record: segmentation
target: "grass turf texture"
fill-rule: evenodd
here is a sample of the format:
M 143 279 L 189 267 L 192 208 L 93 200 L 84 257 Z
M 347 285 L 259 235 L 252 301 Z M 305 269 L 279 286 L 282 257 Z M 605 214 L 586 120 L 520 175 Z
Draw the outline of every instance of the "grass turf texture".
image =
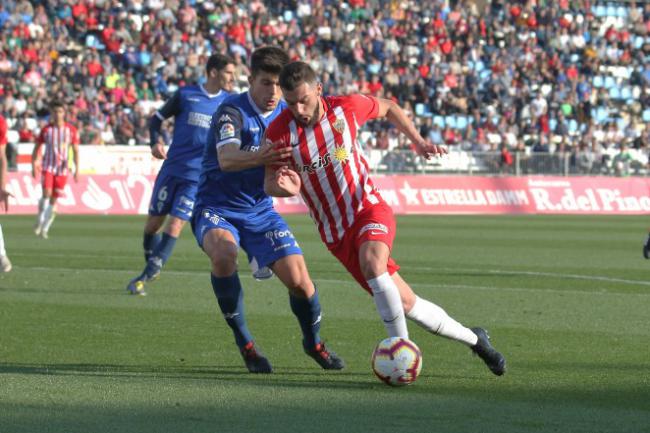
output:
M 59 216 L 46 242 L 31 233 L 33 217 L 0 216 L 14 270 L 0 277 L 0 432 L 329 432 L 650 432 L 649 333 L 650 283 L 647 277 L 650 263 L 641 258 L 641 246 L 648 220 L 642 217 L 500 217 L 472 216 L 400 217 L 394 256 L 402 266 L 402 274 L 421 295 L 438 303 L 465 325 L 488 327 L 496 347 L 508 357 L 509 372 L 502 378 L 494 377 L 466 347 L 428 334 L 411 324 L 411 337 L 423 351 L 424 366 L 419 380 L 410 387 L 393 389 L 375 380 L 369 365 L 371 350 L 385 334 L 371 300 L 322 246 L 308 217 L 289 217 L 289 221 L 306 254 L 312 277 L 319 285 L 324 313 L 322 336 L 348 363 L 343 372 L 325 372 L 302 353 L 297 323 L 290 311 L 286 293 L 277 279 L 255 283 L 240 256 L 249 327 L 276 370 L 269 376 L 247 374 L 209 286 L 208 264 L 187 227 L 159 281 L 148 285 L 149 297 L 126 296 L 124 285 L 142 269 L 141 235 L 143 217 Z

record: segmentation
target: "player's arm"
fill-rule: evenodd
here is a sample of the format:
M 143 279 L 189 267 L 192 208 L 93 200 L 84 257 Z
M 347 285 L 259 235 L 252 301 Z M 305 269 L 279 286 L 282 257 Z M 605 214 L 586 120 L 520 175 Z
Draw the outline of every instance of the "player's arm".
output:
M 419 155 L 428 159 L 432 156 L 441 155 L 448 153 L 446 148 L 430 143 L 422 137 L 411 120 L 400 106 L 391 100 L 380 98 L 374 98 L 378 105 L 376 118 L 385 118 L 409 139 L 415 146 L 416 151 Z
M 42 165 L 41 154 L 41 148 L 44 143 L 44 130 L 42 130 L 37 139 L 32 153 L 32 176 L 35 177 L 40 173 Z
M 217 112 L 214 117 L 214 132 L 216 135 L 216 143 L 220 169 L 224 171 L 239 171 L 251 168 L 263 166 L 270 164 L 275 164 L 289 157 L 291 153 L 291 147 L 277 147 L 263 139 L 258 151 L 247 151 L 241 149 L 243 121 L 240 111 L 236 108 L 231 106 L 222 106 Z
M 180 90 L 174 93 L 170 99 L 166 101 L 164 105 L 151 116 L 149 123 L 150 146 L 152 155 L 158 159 L 166 159 L 166 153 L 164 144 L 160 138 L 160 133 L 163 121 L 180 113 L 182 106 L 181 101 Z

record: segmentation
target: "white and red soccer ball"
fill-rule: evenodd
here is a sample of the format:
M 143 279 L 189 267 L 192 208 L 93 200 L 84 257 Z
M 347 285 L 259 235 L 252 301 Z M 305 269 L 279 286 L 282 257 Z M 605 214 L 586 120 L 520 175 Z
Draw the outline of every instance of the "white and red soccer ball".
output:
M 422 367 L 422 358 L 421 351 L 415 343 L 405 338 L 397 337 L 389 337 L 379 342 L 374 349 L 371 362 L 374 374 L 382 381 L 387 384 L 393 386 L 402 386 L 411 384 L 417 379 Z

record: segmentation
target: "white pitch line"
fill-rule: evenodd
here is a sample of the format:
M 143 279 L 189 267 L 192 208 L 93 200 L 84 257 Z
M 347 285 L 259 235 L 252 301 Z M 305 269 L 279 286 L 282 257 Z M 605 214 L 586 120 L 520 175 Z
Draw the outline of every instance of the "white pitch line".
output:
M 538 289 L 511 287 L 505 287 L 436 283 L 413 283 L 412 286 L 416 287 L 462 289 L 493 291 L 548 293 L 576 294 L 587 295 L 617 295 L 650 296 L 650 293 L 634 293 L 630 294 L 605 291 L 590 291 L 567 289 Z M 124 269 L 78 268 L 21 267 L 37 271 L 42 271 L 84 273 L 88 272 L 99 273 L 123 273 L 133 275 L 138 271 Z M 649 282 L 633 280 L 613 279 L 606 277 L 573 275 L 586 280 L 601 280 L 613 282 L 618 282 L 631 285 L 650 285 Z M 202 277 L 208 275 L 208 269 L 204 271 L 184 271 L 164 270 L 163 274 L 182 276 L 197 276 Z M 359 286 L 351 277 L 343 279 L 329 279 L 319 278 L 314 281 L 317 283 L 322 282 L 340 285 Z M 530 274 L 539 276 L 565 277 L 563 274 L 529 272 L 523 271 L 503 271 L 493 270 L 487 272 L 510 274 Z M 456 271 L 460 270 L 474 272 L 486 272 L 486 270 L 444 268 L 436 270 L 447 270 Z M 253 279 L 249 272 L 241 272 L 240 275 L 247 279 Z M 433 268 L 420 267 L 411 269 L 435 271 Z

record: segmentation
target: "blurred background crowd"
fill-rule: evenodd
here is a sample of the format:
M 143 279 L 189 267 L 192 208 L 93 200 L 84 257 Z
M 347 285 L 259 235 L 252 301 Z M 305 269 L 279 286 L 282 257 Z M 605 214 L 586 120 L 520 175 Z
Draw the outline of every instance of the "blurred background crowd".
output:
M 320 73 L 326 94 L 362 93 L 394 99 L 409 111 L 425 138 L 457 150 L 497 154 L 497 169 L 506 173 L 514 162 L 535 153 L 566 156 L 572 173 L 617 174 L 646 173 L 650 136 L 650 3 L 629 1 L 545 0 L 518 1 L 444 0 L 349 0 L 345 2 L 323 0 L 245 1 L 223 0 L 6 0 L 0 3 L 0 109 L 9 123 L 9 143 L 32 142 L 47 114 L 47 101 L 56 97 L 69 103 L 68 119 L 79 128 L 82 144 L 148 144 L 148 118 L 179 86 L 203 80 L 205 58 L 214 52 L 230 53 L 237 61 L 238 90 L 246 90 L 248 55 L 257 47 L 268 44 L 283 46 L 294 59 L 306 60 Z M 384 150 L 381 163 L 392 170 L 411 170 L 413 162 L 399 155 L 410 145 L 385 124 L 374 123 L 363 137 L 367 148 Z M 171 124 L 167 122 L 165 132 L 169 140 Z

